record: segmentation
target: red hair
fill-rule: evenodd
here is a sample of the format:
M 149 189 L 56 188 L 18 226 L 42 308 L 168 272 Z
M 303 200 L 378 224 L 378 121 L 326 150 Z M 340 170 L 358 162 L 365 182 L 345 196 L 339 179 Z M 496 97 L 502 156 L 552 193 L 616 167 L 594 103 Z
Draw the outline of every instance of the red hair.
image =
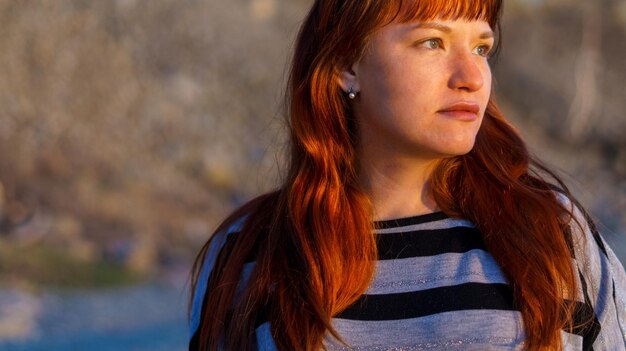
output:
M 257 318 L 265 307 L 276 345 L 282 350 L 318 350 L 328 332 L 340 339 L 331 326 L 332 317 L 350 305 L 365 291 L 373 276 L 377 255 L 370 204 L 358 181 L 357 126 L 345 96 L 338 83 L 339 71 L 359 59 L 372 32 L 390 23 L 438 18 L 484 20 L 497 29 L 501 10 L 501 0 L 474 0 L 454 1 L 432 0 L 316 0 L 300 31 L 293 59 L 288 89 L 289 125 L 291 140 L 289 171 L 284 184 L 276 191 L 254 199 L 225 220 L 216 232 L 224 232 L 236 219 L 246 216 L 246 221 L 237 238 L 216 263 L 208 285 L 199 328 L 200 349 L 217 350 L 219 340 L 228 349 L 247 349 L 251 344 Z M 491 98 L 473 150 L 466 155 L 442 160 L 431 180 L 435 201 L 447 215 L 471 219 L 482 232 L 488 248 L 509 278 L 517 305 L 524 319 L 527 349 L 560 348 L 560 331 L 572 317 L 572 307 L 563 303 L 563 291 L 576 292 L 577 288 L 570 254 L 563 231 L 569 211 L 560 204 L 548 183 L 532 169 L 547 170 L 530 157 L 522 140 L 507 122 Z M 256 250 L 256 268 L 240 298 L 234 298 L 245 260 Z M 192 272 L 192 292 L 196 286 L 210 240 L 197 256 Z

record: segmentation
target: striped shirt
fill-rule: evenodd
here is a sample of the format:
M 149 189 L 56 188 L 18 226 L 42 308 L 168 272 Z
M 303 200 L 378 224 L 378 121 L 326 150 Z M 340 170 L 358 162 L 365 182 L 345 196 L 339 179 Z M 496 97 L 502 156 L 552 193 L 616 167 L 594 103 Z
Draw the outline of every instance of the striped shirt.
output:
M 480 232 L 471 222 L 461 219 L 449 218 L 442 212 L 374 223 L 379 255 L 374 278 L 366 292 L 350 307 L 332 319 L 333 326 L 353 350 L 522 350 L 525 338 L 523 321 L 520 313 L 514 306 L 512 291 L 502 270 L 486 248 Z M 579 272 L 579 301 L 575 301 L 581 313 L 594 313 L 594 321 L 589 327 L 574 329 L 573 333 L 561 332 L 564 350 L 626 350 L 626 275 L 622 266 L 614 254 L 598 235 L 594 235 L 595 228 L 571 226 L 571 241 L 574 247 L 574 263 Z M 216 259 L 225 242 L 238 233 L 242 221 L 231 227 L 227 234 L 215 238 L 209 250 L 200 275 L 191 314 L 189 350 L 197 350 L 197 333 L 207 282 Z M 255 332 L 258 350 L 276 350 L 269 322 L 261 323 Z M 327 337 L 325 344 L 328 350 L 345 350 L 345 346 Z M 245 265 L 242 282 L 246 282 L 254 266 L 253 262 Z

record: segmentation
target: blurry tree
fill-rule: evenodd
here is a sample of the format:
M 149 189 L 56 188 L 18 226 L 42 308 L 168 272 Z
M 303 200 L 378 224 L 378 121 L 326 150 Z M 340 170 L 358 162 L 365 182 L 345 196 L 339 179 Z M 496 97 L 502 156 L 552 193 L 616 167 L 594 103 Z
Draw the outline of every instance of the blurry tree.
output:
M 222 217 L 242 201 L 277 184 L 284 145 L 281 98 L 288 60 L 296 30 L 311 0 L 210 0 L 176 1 L 0 0 L 0 207 L 0 246 L 55 249 L 82 262 L 113 261 L 140 272 L 151 272 L 180 261 L 185 266 Z M 504 50 L 495 71 L 500 100 L 528 137 L 534 150 L 569 172 L 591 190 L 582 198 L 616 232 L 626 229 L 626 186 L 625 107 L 626 9 L 625 1 L 511 0 L 505 3 Z M 2 271 L 0 258 L 0 274 L 16 277 L 17 273 Z
M 0 1 L 0 148 L 1 211 L 3 240 L 21 245 L 55 247 L 90 260 L 111 259 L 145 273 L 176 260 L 188 261 L 190 255 L 207 238 L 217 219 L 253 194 L 269 188 L 276 182 L 276 158 L 280 156 L 280 90 L 290 43 L 304 4 L 295 0 L 280 6 L 272 0 L 222 2 L 217 0 L 185 2 L 158 0 L 147 2 L 128 0 L 100 2 L 86 1 L 5 1 Z
M 600 220 L 605 233 L 620 252 L 622 259 L 626 260 L 626 155 L 626 119 L 623 112 L 626 108 L 626 48 L 626 2 L 619 0 L 582 1 L 576 0 L 546 0 L 542 1 L 514 0 L 505 3 L 504 48 L 495 71 L 500 100 L 504 102 L 509 117 L 513 118 L 530 141 L 531 148 L 549 162 L 564 171 L 575 192 Z

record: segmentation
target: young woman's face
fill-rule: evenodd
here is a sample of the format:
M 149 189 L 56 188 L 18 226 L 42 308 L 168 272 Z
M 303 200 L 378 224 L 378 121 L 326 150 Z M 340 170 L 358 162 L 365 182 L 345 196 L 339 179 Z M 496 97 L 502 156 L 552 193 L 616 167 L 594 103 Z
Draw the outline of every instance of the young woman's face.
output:
M 436 20 L 430 22 L 393 24 L 380 29 L 371 38 L 368 46 L 360 60 L 353 65 L 350 74 L 354 81 L 343 84 L 352 87 L 360 93 L 354 104 L 354 111 L 358 121 L 361 143 L 367 149 L 375 148 L 427 159 L 433 159 L 464 154 L 471 151 L 491 93 L 491 73 L 487 58 L 494 42 L 492 30 L 487 22 L 481 21 L 447 20 Z

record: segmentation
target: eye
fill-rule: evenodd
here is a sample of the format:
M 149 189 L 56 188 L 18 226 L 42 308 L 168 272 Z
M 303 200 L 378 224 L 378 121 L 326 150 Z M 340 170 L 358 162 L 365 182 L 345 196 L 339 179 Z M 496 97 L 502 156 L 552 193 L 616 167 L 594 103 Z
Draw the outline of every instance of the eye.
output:
M 436 38 L 432 38 L 423 41 L 419 43 L 420 45 L 424 46 L 429 49 L 437 49 L 443 47 L 443 43 L 441 39 Z
M 479 45 L 475 50 L 476 54 L 480 55 L 478 56 L 488 57 L 491 50 L 491 46 L 487 45 Z

